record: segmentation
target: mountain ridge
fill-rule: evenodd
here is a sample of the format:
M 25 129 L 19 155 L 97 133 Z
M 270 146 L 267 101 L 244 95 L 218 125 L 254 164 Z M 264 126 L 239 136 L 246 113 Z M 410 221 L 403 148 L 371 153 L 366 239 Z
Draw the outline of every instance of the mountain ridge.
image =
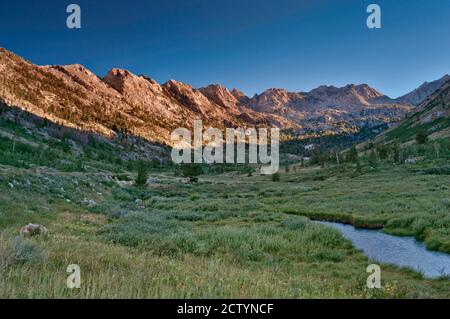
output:
M 229 127 L 276 127 L 293 130 L 297 134 L 308 132 L 315 132 L 319 134 L 330 134 L 353 133 L 365 126 L 369 127 L 398 122 L 414 109 L 414 105 L 398 103 L 398 99 L 392 99 L 366 84 L 350 84 L 340 88 L 323 85 L 308 92 L 290 92 L 284 89 L 272 88 L 250 98 L 236 88 L 230 90 L 218 83 L 199 88 L 174 80 L 170 80 L 162 84 L 145 75 L 136 75 L 125 69 L 113 68 L 102 78 L 80 64 L 48 66 L 38 66 L 1 47 L 0 52 L 0 80 L 3 84 L 0 94 L 1 99 L 25 110 L 67 126 L 82 129 L 109 136 L 122 132 L 133 134 L 151 141 L 170 144 L 170 134 L 177 127 L 191 128 L 195 119 L 203 120 L 206 126 L 222 128 Z
M 14 106 L 65 126 L 94 132 L 107 136 L 112 136 L 120 132 L 132 134 L 152 141 L 170 144 L 170 134 L 177 127 L 191 127 L 196 119 L 204 120 L 206 126 L 222 128 L 227 126 L 236 127 L 263 126 L 295 127 L 298 125 L 275 115 L 258 113 L 245 107 L 233 108 L 225 108 L 207 98 L 198 90 L 189 85 L 173 80 L 161 85 L 148 77 L 134 74 L 127 70 L 113 69 L 102 79 L 86 68 L 78 64 L 61 66 L 38 66 L 29 62 L 9 51 L 3 48 L 0 52 L 0 79 L 1 83 L 0 98 L 9 105 Z
M 424 102 L 424 101 L 441 87 L 446 82 L 450 80 L 450 75 L 446 74 L 442 77 L 434 81 L 430 82 L 427 81 L 425 82 L 417 88 L 410 92 L 396 99 L 396 100 L 400 102 L 407 103 L 415 105 L 419 105 Z
M 421 130 L 425 132 L 431 139 L 447 137 L 450 136 L 450 77 L 444 84 L 423 102 L 404 120 L 397 125 L 384 132 L 374 140 L 377 142 L 381 142 L 385 143 L 394 141 L 404 143 L 413 141 L 418 131 Z

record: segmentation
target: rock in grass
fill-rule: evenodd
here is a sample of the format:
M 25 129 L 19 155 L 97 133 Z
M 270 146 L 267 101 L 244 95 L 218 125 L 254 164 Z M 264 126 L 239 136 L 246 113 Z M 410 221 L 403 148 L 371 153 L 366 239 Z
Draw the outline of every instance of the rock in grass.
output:
M 191 182 L 190 178 L 181 178 L 180 180 L 179 178 L 179 182 L 183 184 L 189 184 Z
M 147 184 L 159 184 L 160 182 L 160 181 L 159 177 L 152 176 L 147 179 Z
M 85 198 L 83 199 L 85 200 L 81 201 L 81 204 L 85 205 L 89 207 L 92 207 L 96 205 L 97 204 L 94 200 Z
M 405 164 L 415 164 L 417 161 L 417 159 L 415 158 L 408 158 L 405 160 Z
M 25 226 L 20 229 L 20 235 L 26 237 L 30 237 L 38 235 L 47 235 L 48 233 L 48 229 L 45 227 L 41 225 L 37 224 L 31 224 L 31 223 Z

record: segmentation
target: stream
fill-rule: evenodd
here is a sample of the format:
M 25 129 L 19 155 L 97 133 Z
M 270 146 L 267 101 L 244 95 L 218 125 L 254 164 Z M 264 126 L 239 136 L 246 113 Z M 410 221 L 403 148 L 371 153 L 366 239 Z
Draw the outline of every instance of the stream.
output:
M 422 273 L 427 278 L 437 278 L 443 276 L 450 276 L 450 255 L 444 253 L 429 251 L 424 244 L 411 237 L 402 237 L 390 235 L 377 230 L 358 229 L 353 226 L 332 222 L 316 222 L 318 223 L 332 227 L 340 231 L 346 238 L 352 242 L 355 247 L 363 252 L 369 259 L 379 263 L 390 264 L 405 268 L 409 268 Z

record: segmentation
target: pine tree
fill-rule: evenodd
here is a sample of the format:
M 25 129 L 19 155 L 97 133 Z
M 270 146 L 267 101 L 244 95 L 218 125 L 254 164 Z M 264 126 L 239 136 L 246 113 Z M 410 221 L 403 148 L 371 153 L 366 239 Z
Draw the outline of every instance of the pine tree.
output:
M 182 164 L 181 169 L 182 175 L 185 177 L 189 178 L 191 182 L 196 182 L 198 181 L 198 177 L 197 176 L 201 175 L 203 172 L 202 166 L 199 164 L 192 163 L 190 164 Z
M 142 161 L 141 160 L 138 164 L 137 173 L 137 177 L 135 183 L 136 181 L 136 186 L 141 187 L 147 184 L 148 174 L 147 168 L 144 162 Z
M 428 140 L 428 134 L 425 130 L 421 129 L 419 129 L 416 134 L 416 142 L 419 144 L 425 144 Z
M 275 182 L 279 182 L 280 180 L 280 174 L 278 173 L 276 173 L 272 175 L 272 181 Z
M 392 153 L 394 163 L 399 163 L 400 161 L 400 146 L 396 143 L 395 143 L 392 148 L 392 151 L 393 155 Z
M 353 146 L 350 150 L 347 155 L 347 161 L 352 162 L 357 162 L 358 158 L 358 153 L 356 147 Z
M 356 165 L 357 165 L 356 167 L 356 171 L 359 173 L 363 172 L 362 171 L 362 169 L 361 164 L 359 159 L 356 160 Z
M 440 144 L 436 142 L 437 143 L 434 143 L 433 147 L 435 151 L 436 157 L 438 160 L 440 157 Z
M 374 166 L 376 165 L 378 160 L 377 155 L 375 149 L 371 149 L 371 150 L 368 157 L 368 161 L 370 166 Z
M 334 153 L 335 157 L 336 163 L 339 167 L 340 163 L 340 158 L 339 149 L 336 148 L 335 151 L 335 155 Z

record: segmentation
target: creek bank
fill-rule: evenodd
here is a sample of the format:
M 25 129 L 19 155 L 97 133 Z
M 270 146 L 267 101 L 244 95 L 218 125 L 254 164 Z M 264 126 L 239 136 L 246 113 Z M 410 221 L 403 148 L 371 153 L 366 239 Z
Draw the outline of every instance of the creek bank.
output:
M 362 252 L 371 260 L 384 264 L 391 264 L 403 268 L 407 268 L 420 273 L 427 278 L 450 278 L 450 254 L 432 251 L 428 250 L 424 243 L 420 242 L 413 237 L 401 237 L 388 234 L 378 230 L 357 228 L 348 224 L 337 223 L 333 222 L 316 221 L 316 223 L 331 227 L 340 231 L 345 238 L 351 241 L 354 247 Z

